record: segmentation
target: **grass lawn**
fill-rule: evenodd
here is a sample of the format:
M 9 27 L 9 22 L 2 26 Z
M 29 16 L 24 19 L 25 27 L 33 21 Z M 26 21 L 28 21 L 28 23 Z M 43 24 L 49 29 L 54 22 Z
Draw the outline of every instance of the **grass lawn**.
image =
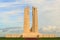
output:
M 0 37 L 0 40 L 24 40 L 24 38 L 8 38 Z M 56 37 L 58 38 L 40 38 L 37 40 L 60 40 L 60 37 Z
M 0 40 L 25 40 L 22 38 L 10 38 L 0 37 Z
M 39 40 L 60 40 L 60 37 L 55 37 L 57 38 L 39 38 Z

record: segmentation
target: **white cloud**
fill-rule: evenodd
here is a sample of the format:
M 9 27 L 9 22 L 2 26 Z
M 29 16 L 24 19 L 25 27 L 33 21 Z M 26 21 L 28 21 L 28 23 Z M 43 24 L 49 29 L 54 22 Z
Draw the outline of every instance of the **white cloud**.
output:
M 56 31 L 56 26 L 50 26 L 46 27 L 44 27 L 41 29 L 45 32 Z
M 60 34 L 60 27 L 57 27 L 56 30 L 56 32 Z
M 60 0 L 26 0 L 27 3 L 33 6 L 36 6 L 38 8 L 39 18 L 40 16 L 40 15 L 44 17 L 45 19 L 46 17 L 46 20 L 50 21 L 52 25 L 56 25 L 60 26 Z M 41 20 L 41 19 L 40 18 L 40 20 Z M 47 23 L 47 25 L 48 25 L 48 24 Z
M 23 11 L 21 10 L 12 10 L 14 11 L 9 11 L 0 13 L 0 18 L 2 18 L 2 23 L 6 24 L 10 23 L 21 22 L 23 21 L 23 16 L 18 16 L 17 20 L 15 21 L 13 21 L 9 20 L 9 15 L 16 15 L 17 17 L 18 13 L 23 13 Z
M 21 5 L 25 3 L 21 2 L 17 1 L 18 2 L 10 2 L 0 3 L 0 7 L 11 7 L 15 4 L 20 4 Z
M 37 5 L 35 4 L 39 4 L 45 0 L 25 0 L 26 2 L 32 5 L 32 4 Z
M 4 15 L 2 14 L 8 15 L 6 14 L 13 15 L 19 13 L 23 13 L 23 10 L 17 9 L 15 10 L 13 10 L 4 12 L 0 12 L 0 14 L 1 14 Z
M 14 4 L 19 4 L 16 2 L 11 2 L 7 3 L 0 3 L 0 7 L 9 7 L 13 5 Z

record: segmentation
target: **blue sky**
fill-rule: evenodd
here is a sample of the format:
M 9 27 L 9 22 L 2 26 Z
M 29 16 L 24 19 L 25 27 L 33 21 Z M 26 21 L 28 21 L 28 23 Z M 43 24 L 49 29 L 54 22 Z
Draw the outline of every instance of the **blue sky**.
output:
M 60 35 L 59 33 L 60 33 L 59 29 L 60 31 L 60 0 L 38 0 L 40 1 L 36 0 L 0 0 L 0 29 L 14 27 L 22 27 L 23 29 L 24 15 L 24 8 L 27 6 L 29 6 L 31 11 L 32 6 L 33 6 L 37 7 L 38 11 L 38 18 L 39 28 L 39 32 L 44 33 L 54 33 L 58 35 Z M 30 10 L 30 26 L 32 23 L 32 13 Z M 23 30 L 22 28 L 21 30 Z M 21 31 L 20 30 L 20 32 L 21 32 Z M 8 32 L 7 31 L 7 33 L 8 33 Z
M 31 6 L 29 5 L 26 2 L 24 2 L 21 0 L 16 1 L 16 0 L 3 0 L 3 1 L 0 1 L 0 4 L 1 6 L 0 6 L 0 13 L 1 15 L 0 15 L 0 28 L 5 28 L 5 27 L 15 27 L 15 26 L 19 26 L 22 27 L 23 26 L 23 18 L 24 18 L 24 9 L 28 5 L 30 8 L 31 9 Z M 30 12 L 31 13 L 31 12 Z M 31 15 L 30 16 L 31 16 Z M 31 17 L 30 17 L 31 18 Z
M 24 21 L 21 20 L 23 20 L 23 16 L 24 12 L 23 13 L 24 9 L 24 7 L 27 5 L 24 3 L 19 4 L 21 3 L 19 2 L 23 2 L 18 0 L 18 2 L 15 1 L 17 0 L 1 0 L 0 3 L 1 7 L 0 8 L 0 16 L 1 14 L 0 19 L 0 28 L 9 27 L 11 27 L 18 26 L 19 24 L 17 23 L 20 22 L 20 24 Z M 18 21 L 18 18 L 21 18 L 20 21 Z M 20 14 L 20 12 L 21 12 L 21 13 Z M 22 22 L 21 23 L 21 21 L 22 21 Z M 8 25 L 9 25 L 10 26 L 8 26 Z M 20 26 L 21 26 L 22 25 L 20 25 Z

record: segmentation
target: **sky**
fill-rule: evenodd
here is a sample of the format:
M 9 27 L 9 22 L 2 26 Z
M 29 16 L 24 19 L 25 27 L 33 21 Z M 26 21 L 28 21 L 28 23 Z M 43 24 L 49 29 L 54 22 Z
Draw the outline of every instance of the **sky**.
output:
M 39 27 L 39 32 L 43 33 L 43 34 L 51 34 L 52 33 L 52 34 L 55 34 L 60 37 L 60 31 L 59 30 L 60 30 L 60 0 L 0 0 L 0 29 L 3 29 L 0 31 L 0 34 L 3 34 L 1 36 L 4 36 L 5 34 L 7 34 L 7 33 L 16 33 L 17 32 L 17 33 L 23 33 L 23 25 L 24 25 L 24 9 L 26 6 L 29 6 L 30 7 L 30 26 L 32 26 L 32 11 L 31 10 L 33 5 L 34 6 L 37 7 L 37 10 L 38 10 L 38 27 Z M 12 29 L 7 31 L 6 32 L 2 31 L 2 30 L 5 30 L 7 28 L 7 29 Z M 20 31 L 18 31 L 18 29 L 20 27 L 20 29 L 19 29 Z M 14 30 L 14 32 L 12 30 Z M 16 27 L 17 27 L 17 28 Z M 17 30 L 17 31 L 16 30 Z M 17 31 L 18 31 L 18 32 Z

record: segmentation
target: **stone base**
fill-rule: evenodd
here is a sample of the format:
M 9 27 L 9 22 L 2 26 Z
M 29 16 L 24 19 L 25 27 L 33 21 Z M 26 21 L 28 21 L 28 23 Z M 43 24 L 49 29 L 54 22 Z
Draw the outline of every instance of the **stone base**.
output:
M 42 37 L 48 38 L 46 37 L 50 38 L 48 37 L 52 38 L 51 37 L 53 38 L 57 35 L 53 34 L 47 34 L 35 33 L 31 32 L 29 33 L 23 33 L 22 36 L 24 38 L 44 38 Z
M 46 37 L 44 38 L 48 37 L 53 38 L 57 36 L 54 34 L 45 34 L 37 33 L 29 32 L 29 33 L 17 34 L 6 34 L 6 36 L 4 37 L 11 38 L 20 38 L 18 37 L 27 38 L 39 38 Z

